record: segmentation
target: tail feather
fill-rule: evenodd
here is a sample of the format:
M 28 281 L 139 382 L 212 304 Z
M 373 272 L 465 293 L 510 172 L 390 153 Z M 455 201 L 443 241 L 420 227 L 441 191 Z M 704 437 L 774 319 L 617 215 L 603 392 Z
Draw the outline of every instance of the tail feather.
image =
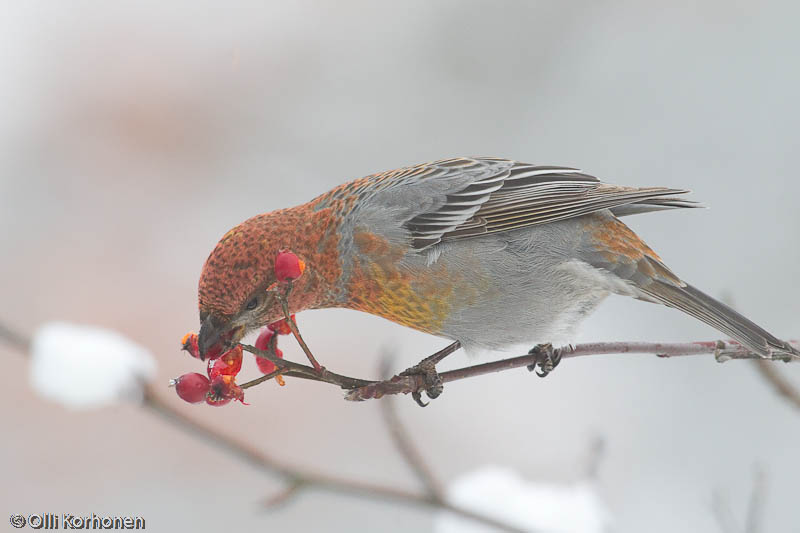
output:
M 616 216 L 620 217 L 658 211 L 685 208 L 703 208 L 704 206 L 700 203 L 675 197 L 662 197 L 660 198 L 651 198 L 628 204 L 611 208 L 612 213 Z
M 664 304 L 682 311 L 729 335 L 753 352 L 766 357 L 778 355 L 787 355 L 800 356 L 800 352 L 789 344 L 777 338 L 733 309 L 709 296 L 692 286 L 687 284 L 682 287 L 659 281 L 655 281 L 643 290 L 647 295 Z

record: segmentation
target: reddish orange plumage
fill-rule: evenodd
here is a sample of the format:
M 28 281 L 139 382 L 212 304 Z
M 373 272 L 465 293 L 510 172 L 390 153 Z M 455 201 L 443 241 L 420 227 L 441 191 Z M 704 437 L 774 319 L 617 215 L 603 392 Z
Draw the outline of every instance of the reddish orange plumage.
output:
M 341 273 L 337 247 L 339 238 L 336 229 L 336 221 L 331 208 L 315 210 L 310 203 L 298 207 L 255 216 L 232 229 L 221 239 L 206 261 L 199 283 L 199 304 L 201 312 L 213 313 L 222 317 L 229 317 L 235 314 L 255 288 L 266 288 L 275 282 L 274 263 L 279 251 L 285 249 L 291 250 L 310 267 L 296 283 L 296 289 L 291 298 L 292 307 L 299 309 L 325 306 L 332 297 Z

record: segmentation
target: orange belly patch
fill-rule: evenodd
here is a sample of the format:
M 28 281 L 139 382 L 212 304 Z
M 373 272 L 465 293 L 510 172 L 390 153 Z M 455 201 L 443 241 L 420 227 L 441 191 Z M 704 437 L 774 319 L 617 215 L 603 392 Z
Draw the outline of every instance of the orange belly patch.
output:
M 476 291 L 464 286 L 463 276 L 454 276 L 438 263 L 417 272 L 400 265 L 407 248 L 400 246 L 394 246 L 381 237 L 368 232 L 359 232 L 354 235 L 354 242 L 361 253 L 360 260 L 355 261 L 349 285 L 349 298 L 348 307 L 382 317 L 402 325 L 433 334 L 441 332 L 444 322 L 453 311 L 476 297 Z

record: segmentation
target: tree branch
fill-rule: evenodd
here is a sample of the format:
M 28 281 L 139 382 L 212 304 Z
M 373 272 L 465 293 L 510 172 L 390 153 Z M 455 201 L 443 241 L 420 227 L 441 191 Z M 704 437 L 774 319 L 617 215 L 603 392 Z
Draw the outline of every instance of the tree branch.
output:
M 147 387 L 144 397 L 144 407 L 172 425 L 208 443 L 222 451 L 238 458 L 262 472 L 283 478 L 287 487 L 264 503 L 269 506 L 285 503 L 302 489 L 309 488 L 317 488 L 338 493 L 349 493 L 360 497 L 393 501 L 408 505 L 444 510 L 504 531 L 517 532 L 522 530 L 483 515 L 430 496 L 396 488 L 392 486 L 376 484 L 316 472 L 278 461 L 259 450 L 233 438 L 211 427 L 188 417 L 176 407 L 177 403 L 166 401 Z
M 2 323 L 0 323 L 0 338 L 27 357 L 31 343 L 30 339 L 21 334 Z
M 587 343 L 559 348 L 562 359 L 567 358 L 607 354 L 653 354 L 661 358 L 713 354 L 718 362 L 724 362 L 733 359 L 763 359 L 760 355 L 752 353 L 735 341 L 704 341 L 702 342 L 677 343 L 625 342 L 609 342 Z M 426 389 L 423 376 L 413 375 L 406 376 L 396 375 L 389 380 L 376 382 L 350 390 L 345 396 L 346 400 L 357 401 L 378 398 L 391 394 L 406 394 Z M 481 375 L 530 366 L 537 363 L 537 355 L 528 354 L 520 356 L 476 365 L 441 373 L 440 377 L 443 383 L 447 383 Z M 800 360 L 800 358 L 789 356 L 777 356 L 774 360 L 791 361 Z M 800 347 L 800 343 L 793 341 L 792 346 Z
M 766 484 L 766 474 L 760 466 L 757 466 L 754 475 L 753 485 L 745 519 L 745 533 L 760 533 L 763 516 L 763 511 L 765 500 Z
M 727 496 L 721 489 L 715 489 L 712 493 L 711 508 L 720 529 L 723 533 L 759 533 L 761 527 L 766 488 L 766 474 L 760 465 L 756 465 L 751 491 L 744 518 L 744 524 L 741 528 L 738 524 Z
M 767 360 L 755 360 L 755 366 L 765 380 L 773 387 L 776 392 L 796 408 L 800 409 L 800 391 L 794 387 L 794 385 L 782 375 L 778 369 Z
M 651 354 L 664 358 L 713 354 L 718 363 L 736 359 L 753 359 L 763 361 L 798 361 L 800 358 L 787 354 L 768 359 L 750 351 L 737 342 L 717 340 L 682 343 L 644 342 L 608 342 L 586 343 L 558 348 L 562 359 L 595 355 L 622 354 Z M 334 384 L 348 391 L 344 398 L 351 401 L 361 401 L 380 398 L 386 395 L 407 394 L 425 390 L 426 386 L 423 375 L 396 375 L 389 379 L 381 381 L 360 379 L 334 373 L 324 368 L 320 372 L 309 366 L 273 357 L 267 352 L 248 345 L 242 345 L 244 350 L 273 361 L 284 376 L 299 377 Z M 443 383 L 451 382 L 491 373 L 505 371 L 537 364 L 539 355 L 526 354 L 520 356 L 466 367 L 441 373 L 440 377 Z M 246 389 L 269 378 L 262 377 L 242 385 Z M 794 347 L 800 347 L 800 342 L 790 341 Z M 791 390 L 791 385 L 786 382 L 786 390 Z M 800 392 L 795 392 L 800 402 Z
M 411 393 L 420 405 L 425 406 L 419 399 L 421 392 L 426 391 L 430 385 L 423 374 L 411 372 L 400 373 L 387 380 L 373 381 L 339 375 L 321 367 L 300 334 L 299 328 L 289 312 L 289 297 L 293 289 L 293 283 L 289 279 L 282 293 L 278 284 L 272 288 L 280 302 L 284 316 L 295 338 L 314 367 L 279 359 L 271 354 L 243 344 L 242 349 L 273 361 L 281 375 L 298 377 L 331 383 L 347 390 L 345 400 L 360 401 L 380 398 L 386 395 L 405 394 Z M 749 359 L 766 360 L 763 356 L 749 351 L 738 342 L 717 340 L 685 343 L 611 342 L 586 343 L 557 348 L 551 354 L 558 360 L 565 358 L 593 355 L 634 353 L 655 355 L 662 358 L 707 354 L 713 354 L 718 363 L 734 359 Z M 531 350 L 528 354 L 507 359 L 470 366 L 436 375 L 441 384 L 486 374 L 524 367 L 532 369 L 541 362 L 541 355 Z M 797 399 L 800 403 L 800 393 L 793 389 L 791 385 L 774 372 L 770 380 L 779 392 L 790 400 Z M 435 365 L 445 357 L 460 348 L 460 343 L 456 340 L 450 346 L 423 360 L 417 366 L 427 363 L 435 370 Z M 767 359 L 787 362 L 800 360 L 799 356 L 784 354 Z M 263 377 L 244 384 L 241 388 L 247 388 L 267 380 Z M 790 341 L 795 348 L 800 348 L 800 341 Z
M 264 502 L 266 507 L 274 507 L 286 503 L 303 489 L 314 488 L 331 491 L 338 494 L 348 493 L 361 498 L 393 501 L 406 505 L 446 511 L 500 530 L 512 533 L 524 533 L 520 529 L 490 517 L 450 503 L 436 496 L 398 489 L 393 486 L 364 482 L 349 478 L 329 475 L 279 461 L 256 448 L 212 427 L 190 418 L 177 407 L 178 402 L 165 400 L 150 385 L 143 388 L 142 407 L 168 424 L 202 441 L 266 474 L 281 477 L 286 484 L 286 488 Z M 344 385 L 357 385 L 370 382 L 347 377 L 325 371 L 320 377 L 313 368 L 275 358 L 267 357 L 277 363 L 288 363 L 283 367 L 291 369 L 284 372 L 280 370 L 250 383 L 260 382 L 278 374 L 322 381 L 326 379 L 338 381 Z M 0 322 L 0 340 L 4 340 L 22 355 L 28 358 L 30 351 L 30 340 Z M 251 347 L 248 351 L 261 354 L 266 353 Z
M 391 397 L 380 403 L 384 421 L 398 450 L 408 465 L 425 488 L 429 496 L 439 502 L 445 502 L 445 493 L 444 488 L 431 469 L 416 446 L 408 430 L 402 423 L 398 415 L 395 403 Z M 384 370 L 381 375 L 388 375 L 388 368 L 389 358 L 384 358 L 383 363 Z
M 427 489 L 427 494 L 421 494 L 392 487 L 323 474 L 280 462 L 251 447 L 188 417 L 175 407 L 161 398 L 148 386 L 145 390 L 143 406 L 172 425 L 265 472 L 282 477 L 287 484 L 285 489 L 266 502 L 268 506 L 278 505 L 287 501 L 304 488 L 319 488 L 340 492 L 346 492 L 363 497 L 392 500 L 405 504 L 445 510 L 505 531 L 519 531 L 514 527 L 491 518 L 451 504 L 444 499 L 442 488 L 416 449 L 388 400 L 384 402 L 384 415 L 398 449 Z M 751 352 L 735 341 L 707 341 L 684 343 L 616 342 L 585 343 L 556 349 L 562 358 L 607 354 L 653 354 L 661 358 L 713 354 L 718 363 L 734 359 L 755 359 L 761 373 L 783 397 L 800 409 L 800 392 L 778 373 L 770 360 Z M 273 361 L 278 369 L 274 372 L 240 386 L 249 388 L 279 374 L 333 384 L 347 390 L 346 399 L 356 401 L 426 390 L 422 375 L 395 375 L 390 380 L 377 381 L 355 378 L 281 359 L 248 345 L 241 345 L 244 350 Z M 440 374 L 441 382 L 447 383 L 481 375 L 529 366 L 539 362 L 536 353 L 465 367 Z M 29 353 L 30 340 L 0 323 L 0 338 L 25 355 Z M 787 362 L 800 360 L 788 354 L 771 358 Z M 793 347 L 800 347 L 800 343 L 792 340 Z

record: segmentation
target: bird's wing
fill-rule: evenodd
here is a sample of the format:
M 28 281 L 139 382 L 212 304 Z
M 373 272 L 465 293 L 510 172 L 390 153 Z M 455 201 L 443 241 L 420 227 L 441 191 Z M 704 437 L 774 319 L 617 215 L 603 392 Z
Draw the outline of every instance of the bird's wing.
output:
M 579 216 L 608 208 L 618 216 L 664 209 L 698 206 L 693 202 L 672 197 L 689 191 L 659 187 L 636 188 L 604 184 L 594 177 L 573 168 L 535 165 L 495 158 L 456 158 L 407 168 L 381 175 L 388 183 L 382 192 L 403 200 L 410 210 L 403 226 L 411 233 L 413 249 L 422 250 L 444 241 L 467 238 L 541 224 Z M 418 195 L 409 201 L 408 194 Z

